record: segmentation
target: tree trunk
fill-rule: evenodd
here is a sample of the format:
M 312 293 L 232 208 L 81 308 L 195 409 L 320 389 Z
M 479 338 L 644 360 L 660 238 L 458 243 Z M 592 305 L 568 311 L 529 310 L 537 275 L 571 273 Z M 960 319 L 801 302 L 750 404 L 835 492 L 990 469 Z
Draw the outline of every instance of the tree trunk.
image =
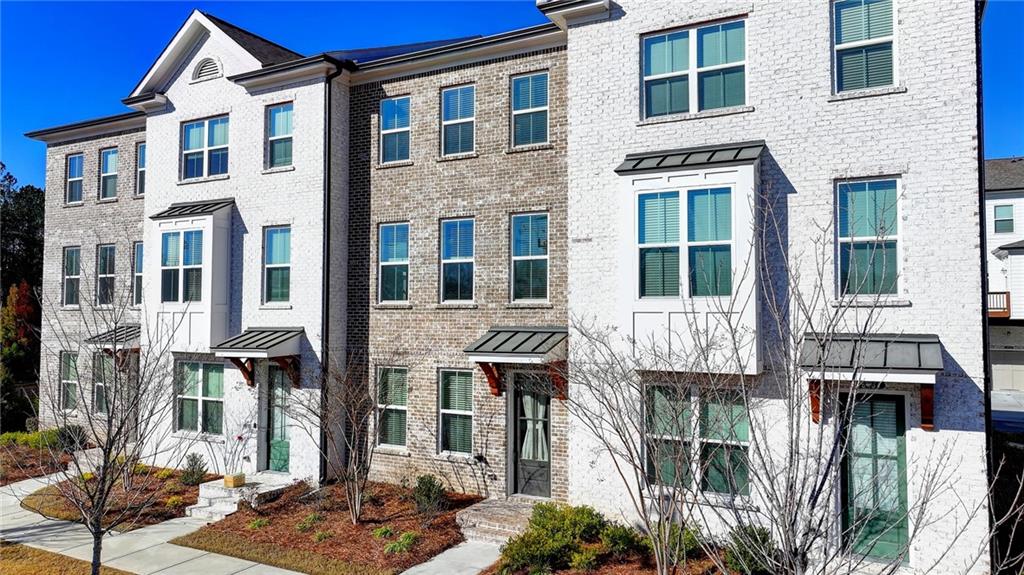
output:
M 93 549 L 91 569 L 91 575 L 100 575 L 102 543 L 102 529 L 97 525 L 91 527 L 93 535 Z

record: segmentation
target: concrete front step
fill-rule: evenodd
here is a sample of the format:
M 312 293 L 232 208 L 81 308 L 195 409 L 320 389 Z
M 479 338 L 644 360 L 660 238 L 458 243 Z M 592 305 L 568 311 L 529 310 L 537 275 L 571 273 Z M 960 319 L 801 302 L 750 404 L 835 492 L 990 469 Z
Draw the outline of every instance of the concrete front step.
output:
M 475 543 L 485 543 L 497 545 L 503 545 L 518 533 L 505 530 L 500 530 L 483 527 L 470 527 L 466 528 L 462 528 L 462 534 L 467 541 Z
M 223 485 L 223 480 L 219 479 L 201 484 L 197 504 L 187 508 L 186 512 L 188 516 L 213 522 L 218 521 L 237 511 L 239 501 L 244 499 L 254 505 L 271 498 L 296 482 L 287 476 L 282 474 L 261 472 L 254 475 L 243 487 L 229 488 Z
M 458 523 L 465 538 L 469 541 L 497 544 L 503 544 L 510 538 L 525 530 L 535 502 L 521 499 L 487 499 L 459 512 L 456 517 Z

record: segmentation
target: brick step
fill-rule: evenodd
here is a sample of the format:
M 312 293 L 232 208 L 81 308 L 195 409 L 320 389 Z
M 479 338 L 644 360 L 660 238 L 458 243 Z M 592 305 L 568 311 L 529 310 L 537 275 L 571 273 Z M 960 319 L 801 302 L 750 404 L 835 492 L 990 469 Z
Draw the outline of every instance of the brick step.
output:
M 499 530 L 485 527 L 463 527 L 462 532 L 465 539 L 470 542 L 486 543 L 500 545 L 504 545 L 509 539 L 518 534 L 504 529 Z

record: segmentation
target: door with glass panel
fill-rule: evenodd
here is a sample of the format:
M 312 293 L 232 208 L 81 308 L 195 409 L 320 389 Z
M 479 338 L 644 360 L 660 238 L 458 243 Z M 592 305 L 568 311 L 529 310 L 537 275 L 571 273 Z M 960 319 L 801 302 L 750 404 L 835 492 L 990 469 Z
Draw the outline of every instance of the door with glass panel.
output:
M 288 377 L 284 370 L 275 365 L 269 365 L 268 370 L 268 416 L 268 470 L 285 472 L 289 470 L 289 456 L 290 448 L 287 430 L 287 405 L 289 393 Z
M 515 373 L 514 378 L 513 408 L 512 413 L 515 445 L 513 461 L 514 493 L 544 497 L 550 497 L 550 456 L 551 452 L 550 431 L 550 380 L 545 374 Z
M 905 551 L 908 540 L 906 452 L 905 442 L 904 397 L 876 395 L 856 398 L 847 433 L 846 453 L 842 478 L 844 531 L 850 551 L 856 554 L 888 560 L 899 558 Z

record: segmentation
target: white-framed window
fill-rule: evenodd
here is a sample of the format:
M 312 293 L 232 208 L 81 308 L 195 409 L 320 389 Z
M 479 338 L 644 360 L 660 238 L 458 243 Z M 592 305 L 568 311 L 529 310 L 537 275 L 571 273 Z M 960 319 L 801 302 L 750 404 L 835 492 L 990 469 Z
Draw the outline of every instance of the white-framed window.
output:
M 176 408 L 175 429 L 181 431 L 191 431 L 214 435 L 223 435 L 223 393 L 224 365 L 219 363 L 179 362 L 178 367 L 178 380 L 176 392 Z
M 646 118 L 745 105 L 746 101 L 745 48 L 745 19 L 649 35 L 642 39 L 643 111 Z
M 84 155 L 80 153 L 67 156 L 66 161 L 66 192 L 65 203 L 70 204 L 82 203 L 83 199 L 83 185 Z
M 116 276 L 115 269 L 116 247 L 112 244 L 97 245 L 96 288 L 96 301 L 97 305 L 112 305 L 114 300 Z
M 525 213 L 511 215 L 511 283 L 512 301 L 546 301 L 548 297 L 548 269 L 549 265 L 548 238 L 548 213 Z
M 473 372 L 469 370 L 441 370 L 439 374 L 439 451 L 444 452 L 466 454 L 472 453 L 473 411 Z
M 143 268 L 143 242 L 133 242 L 133 249 L 132 276 L 132 302 L 134 306 L 139 306 L 142 304 L 143 290 L 142 280 Z
M 201 302 L 202 288 L 203 236 L 202 230 L 163 232 L 161 239 L 161 302 Z
M 110 387 L 114 382 L 114 365 L 113 358 L 105 352 L 94 352 L 93 357 L 93 412 L 106 415 L 109 411 L 108 398 L 108 392 Z
M 100 151 L 100 175 L 99 198 L 101 200 L 117 198 L 118 148 L 108 148 Z
M 837 188 L 838 275 L 839 283 L 838 290 L 840 295 L 876 295 L 897 293 L 899 268 L 898 239 L 898 213 L 899 179 L 887 178 L 838 182 Z
M 461 218 L 441 221 L 441 301 L 472 301 L 474 288 L 474 220 L 470 218 Z
M 293 103 L 289 102 L 281 104 L 272 105 L 267 107 L 267 168 L 273 168 L 289 166 L 293 164 Z
M 441 98 L 442 106 L 441 113 L 442 155 L 446 156 L 470 153 L 474 151 L 475 119 L 475 86 L 471 85 L 442 89 Z
M 62 287 L 63 297 L 62 301 L 64 306 L 75 306 L 79 305 L 81 270 L 80 247 L 76 246 L 64 247 L 63 254 L 63 276 Z
M 835 89 L 836 93 L 854 90 L 894 85 L 894 18 L 892 0 L 840 0 L 833 3 Z
M 378 371 L 378 408 L 379 412 L 378 431 L 378 444 L 388 446 L 404 447 L 406 443 L 407 429 L 407 401 L 408 397 L 407 376 L 407 369 L 398 367 L 380 367 Z
M 277 303 L 288 302 L 290 298 L 290 226 L 275 226 L 265 228 L 264 233 L 264 303 Z
M 136 152 L 136 185 L 135 192 L 137 196 L 141 196 L 145 194 L 146 174 L 146 142 L 142 142 L 137 145 Z
M 229 147 L 229 116 L 221 116 L 182 124 L 182 179 L 191 179 L 224 174 L 228 173 Z
M 679 191 L 645 193 L 638 195 L 639 296 L 643 298 L 652 297 L 678 297 L 680 293 L 680 243 L 679 224 L 680 214 Z
M 77 406 L 79 375 L 77 365 L 77 353 L 66 351 L 61 351 L 59 355 L 60 401 L 60 407 L 65 410 L 74 410 Z
M 512 146 L 516 147 L 548 143 L 549 120 L 548 75 L 546 71 L 511 77 L 512 111 L 511 118 Z
M 1011 203 L 1007 205 L 998 205 L 994 206 L 994 233 L 1012 233 L 1014 230 L 1014 207 Z
M 379 232 L 378 258 L 379 296 L 381 302 L 403 302 L 408 301 L 408 289 L 409 255 L 408 251 L 409 233 L 409 223 L 390 223 L 380 225 Z
M 382 164 L 405 161 L 409 160 L 411 132 L 410 127 L 410 111 L 411 101 L 409 96 L 382 99 L 380 107 L 380 160 Z

